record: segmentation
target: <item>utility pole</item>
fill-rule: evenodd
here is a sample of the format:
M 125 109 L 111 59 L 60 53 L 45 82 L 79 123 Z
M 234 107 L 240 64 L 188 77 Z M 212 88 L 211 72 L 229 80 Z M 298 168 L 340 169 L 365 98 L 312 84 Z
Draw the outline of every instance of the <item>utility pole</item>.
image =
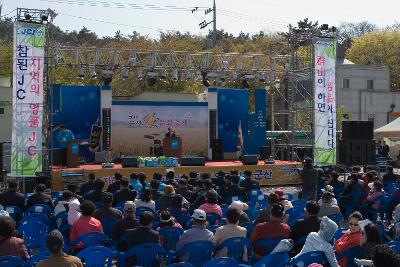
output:
M 217 36 L 216 21 L 216 2 L 217 1 L 213 0 L 213 47 L 216 47 Z

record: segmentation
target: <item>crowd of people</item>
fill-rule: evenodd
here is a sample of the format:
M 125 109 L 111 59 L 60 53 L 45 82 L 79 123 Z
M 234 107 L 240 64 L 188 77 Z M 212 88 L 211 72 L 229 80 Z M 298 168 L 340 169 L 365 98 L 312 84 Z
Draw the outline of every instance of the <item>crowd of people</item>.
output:
M 310 160 L 306 158 L 301 175 L 303 186 L 298 198 L 303 200 L 304 215 L 291 224 L 289 211 L 299 207 L 286 196 L 284 189 L 278 189 L 266 196 L 265 207 L 254 207 L 251 203 L 252 191 L 261 192 L 259 184 L 253 177 L 251 171 L 245 171 L 242 176 L 236 171 L 226 173 L 219 171 L 214 178 L 207 173 L 199 174 L 192 171 L 189 176 L 183 175 L 176 180 L 175 173 L 169 171 L 165 178 L 159 173 L 154 173 L 151 181 L 142 173 L 132 173 L 129 178 L 123 176 L 118 172 L 114 174 L 115 182 L 106 186 L 104 180 L 96 178 L 93 173 L 89 175 L 88 180 L 79 187 L 71 184 L 55 203 L 42 183 L 37 186 L 34 193 L 27 198 L 19 192 L 17 181 L 9 181 L 7 191 L 0 194 L 0 203 L 3 207 L 16 206 L 25 212 L 31 205 L 45 204 L 54 211 L 53 217 L 65 212 L 70 229 L 67 234 L 54 230 L 47 235 L 46 245 L 52 256 L 37 266 L 82 266 L 78 258 L 66 255 L 62 250 L 65 238 L 72 242 L 85 233 L 92 232 L 106 233 L 116 244 L 119 251 L 126 251 L 140 244 L 151 243 L 164 245 L 162 228 L 178 228 L 185 229 L 176 244 L 177 252 L 193 241 L 210 241 L 217 247 L 226 240 L 233 237 L 248 237 L 254 249 L 254 257 L 258 259 L 269 253 L 274 253 L 273 248 L 260 246 L 259 242 L 266 239 L 290 239 L 292 246 L 287 251 L 294 259 L 310 251 L 323 251 L 331 267 L 348 266 L 348 257 L 341 254 L 352 248 L 358 248 L 362 251 L 363 259 L 372 261 L 375 266 L 400 266 L 400 256 L 385 246 L 376 215 L 381 211 L 381 198 L 385 193 L 384 189 L 388 186 L 399 182 L 391 167 L 387 167 L 387 172 L 381 179 L 376 171 L 367 169 L 363 174 L 359 168 L 354 168 L 347 181 L 340 181 L 339 176 L 336 172 L 315 168 Z M 20 218 L 12 219 L 4 209 L 0 214 L 0 256 L 9 255 L 18 256 L 26 261 L 30 256 L 22 238 L 16 232 L 16 223 Z M 394 216 L 385 218 L 384 225 L 389 230 L 387 234 L 392 240 L 400 240 L 400 189 L 391 191 L 388 214 L 394 212 Z M 348 229 L 343 235 L 336 236 L 344 226 L 329 216 L 340 214 L 346 218 Z M 215 252 L 217 257 L 227 256 L 226 248 Z M 249 261 L 249 252 L 245 251 L 242 261 Z M 181 255 L 179 261 L 188 261 L 187 255 Z M 352 210 L 348 209 L 349 203 L 358 203 Z M 79 251 L 80 247 L 72 247 L 72 253 Z M 215 220 L 210 222 L 209 214 L 215 215 Z M 358 196 L 355 192 L 361 192 Z

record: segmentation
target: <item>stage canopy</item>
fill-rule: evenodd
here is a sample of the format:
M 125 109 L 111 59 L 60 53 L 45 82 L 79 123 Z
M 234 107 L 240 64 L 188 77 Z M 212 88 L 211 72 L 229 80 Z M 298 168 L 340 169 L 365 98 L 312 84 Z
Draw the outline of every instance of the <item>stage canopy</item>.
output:
M 374 131 L 377 135 L 381 137 L 394 138 L 400 138 L 400 117 L 398 118 L 386 125 L 374 130 Z

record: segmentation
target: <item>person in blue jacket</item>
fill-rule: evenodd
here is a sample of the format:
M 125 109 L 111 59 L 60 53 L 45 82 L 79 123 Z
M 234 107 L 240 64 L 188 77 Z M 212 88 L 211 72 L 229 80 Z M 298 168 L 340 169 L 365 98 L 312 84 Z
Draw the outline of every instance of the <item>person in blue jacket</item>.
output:
M 61 150 L 61 156 L 62 166 L 66 166 L 67 164 L 67 142 L 75 139 L 74 134 L 69 130 L 64 126 L 66 125 L 60 125 L 59 127 L 59 131 L 57 136 L 57 140 L 60 146 Z

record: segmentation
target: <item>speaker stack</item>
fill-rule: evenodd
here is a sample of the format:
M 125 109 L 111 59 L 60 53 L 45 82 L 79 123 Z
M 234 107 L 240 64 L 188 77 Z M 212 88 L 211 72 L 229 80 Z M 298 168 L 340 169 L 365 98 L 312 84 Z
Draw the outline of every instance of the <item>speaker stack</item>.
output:
M 243 165 L 257 165 L 258 163 L 258 155 L 243 155 L 242 160 Z
M 212 155 L 212 160 L 215 161 L 220 161 L 224 160 L 223 149 L 223 140 L 221 139 L 215 139 L 211 141 Z
M 137 157 L 129 156 L 127 157 L 121 157 L 121 163 L 123 168 L 127 168 L 138 167 L 138 162 Z
M 190 156 L 183 156 L 181 159 L 180 165 L 183 166 L 205 166 L 205 159 L 204 157 Z
M 365 164 L 374 163 L 375 155 L 375 141 L 373 138 L 373 121 L 342 121 L 342 135 L 343 139 L 339 143 L 339 161 L 344 164 Z

